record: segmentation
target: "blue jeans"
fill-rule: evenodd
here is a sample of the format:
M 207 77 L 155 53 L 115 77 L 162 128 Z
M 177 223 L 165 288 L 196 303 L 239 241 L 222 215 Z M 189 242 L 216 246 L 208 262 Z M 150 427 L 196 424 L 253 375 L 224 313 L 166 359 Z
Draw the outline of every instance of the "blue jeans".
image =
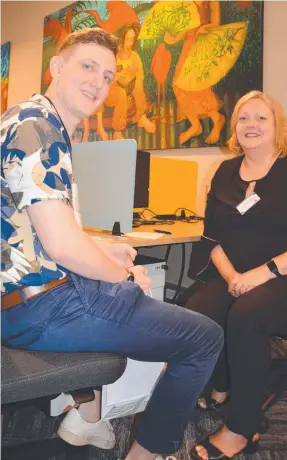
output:
M 32 350 L 68 352 L 90 351 L 115 352 L 136 360 L 166 362 L 168 367 L 159 381 L 143 414 L 136 439 L 147 450 L 154 453 L 174 453 L 180 448 L 186 426 L 202 390 L 209 379 L 215 365 L 223 343 L 223 333 L 221 327 L 210 319 L 198 313 L 164 303 L 146 296 L 136 284 L 129 282 L 116 284 L 88 279 L 72 274 L 68 284 L 61 285 L 35 298 L 2 312 L 2 337 L 7 346 Z

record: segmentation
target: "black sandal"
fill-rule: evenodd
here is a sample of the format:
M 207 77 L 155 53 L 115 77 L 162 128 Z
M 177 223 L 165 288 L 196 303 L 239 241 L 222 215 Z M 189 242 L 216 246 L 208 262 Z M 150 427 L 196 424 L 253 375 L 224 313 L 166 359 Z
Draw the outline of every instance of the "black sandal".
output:
M 197 403 L 197 407 L 203 410 L 209 410 L 218 411 L 227 403 L 228 399 L 228 397 L 221 403 L 217 401 L 209 395 L 206 398 L 200 398 Z M 200 400 L 202 400 L 205 399 L 206 407 L 202 407 L 200 404 Z
M 207 437 L 203 442 L 194 447 L 190 452 L 190 460 L 204 460 L 197 452 L 196 447 L 201 446 L 205 448 L 208 456 L 208 460 L 229 460 L 231 457 L 226 456 L 226 455 L 212 444 L 211 443 Z M 245 448 L 235 454 L 236 455 L 240 453 L 255 454 L 258 449 L 259 440 L 253 441 L 253 436 L 247 440 L 247 444 Z

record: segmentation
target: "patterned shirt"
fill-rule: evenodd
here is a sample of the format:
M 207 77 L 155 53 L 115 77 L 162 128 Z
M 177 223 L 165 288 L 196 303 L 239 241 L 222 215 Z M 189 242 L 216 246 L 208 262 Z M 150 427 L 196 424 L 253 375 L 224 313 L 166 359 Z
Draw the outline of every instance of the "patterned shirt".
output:
M 1 250 L 2 254 L 1 269 L 1 295 L 26 286 L 38 286 L 64 277 L 67 273 L 52 260 L 45 251 L 32 225 L 27 213 L 27 208 L 34 203 L 45 200 L 59 200 L 74 208 L 76 197 L 72 195 L 72 181 L 71 145 L 68 134 L 54 106 L 46 97 L 36 94 L 27 101 L 13 107 L 4 113 L 1 119 Z

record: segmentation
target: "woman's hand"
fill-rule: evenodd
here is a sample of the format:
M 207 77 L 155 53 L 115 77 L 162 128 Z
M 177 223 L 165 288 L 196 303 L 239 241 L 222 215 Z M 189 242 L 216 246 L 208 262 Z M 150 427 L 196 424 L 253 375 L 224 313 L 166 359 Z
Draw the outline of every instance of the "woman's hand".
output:
M 229 293 L 235 297 L 238 297 L 248 292 L 258 286 L 268 281 L 272 278 L 271 273 L 265 264 L 264 265 L 248 271 L 242 274 L 237 274 L 232 280 L 229 284 L 228 289 Z
M 196 36 L 204 34 L 207 34 L 208 32 L 207 30 L 210 26 L 210 24 L 206 24 L 201 26 L 197 29 L 196 34 Z
M 173 45 L 177 43 L 185 38 L 186 32 L 182 32 L 177 34 L 178 35 L 172 36 L 169 31 L 166 31 L 163 38 L 164 42 L 168 44 Z
M 237 297 L 239 296 L 237 295 L 236 295 L 234 290 L 233 287 L 238 282 L 241 275 L 241 274 L 235 271 L 226 279 L 225 279 L 228 285 L 228 291 L 232 296 Z
M 174 42 L 174 37 L 169 33 L 171 32 L 166 31 L 164 35 L 164 42 L 166 42 L 168 44 L 173 44 Z

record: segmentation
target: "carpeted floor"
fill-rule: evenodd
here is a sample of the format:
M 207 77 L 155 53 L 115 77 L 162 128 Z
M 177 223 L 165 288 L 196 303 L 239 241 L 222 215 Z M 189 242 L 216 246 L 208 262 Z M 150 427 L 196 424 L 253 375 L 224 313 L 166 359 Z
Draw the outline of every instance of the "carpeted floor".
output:
M 34 441 L 41 439 L 50 439 L 54 437 L 59 423 L 59 419 L 46 417 L 43 413 L 33 407 L 20 408 L 17 412 L 9 414 L 5 414 L 2 425 L 2 446 L 13 443 L 17 444 L 20 439 Z M 267 433 L 261 436 L 259 451 L 254 456 L 247 456 L 240 454 L 236 456 L 236 460 L 243 460 L 247 459 L 254 460 L 287 460 L 287 392 L 280 399 L 267 413 L 270 423 L 270 427 Z M 112 422 L 116 433 L 117 443 L 114 449 L 110 451 L 105 451 L 90 447 L 72 448 L 66 445 L 66 452 L 57 456 L 51 456 L 48 460 L 115 460 L 124 458 L 130 437 L 130 431 L 133 421 L 132 416 L 127 418 L 117 419 Z M 208 414 L 202 411 L 196 411 L 196 418 L 195 423 L 190 423 L 186 431 L 184 444 L 181 450 L 175 457 L 179 460 L 189 460 L 188 453 L 190 449 L 196 442 L 201 440 L 207 435 L 217 430 L 222 422 L 222 414 L 212 414 L 212 417 Z M 39 445 L 37 456 L 32 458 L 43 459 L 42 447 Z M 23 449 L 23 454 L 19 456 L 19 460 L 30 460 L 31 457 L 26 456 Z M 10 460 L 8 456 L 4 456 L 2 460 Z

